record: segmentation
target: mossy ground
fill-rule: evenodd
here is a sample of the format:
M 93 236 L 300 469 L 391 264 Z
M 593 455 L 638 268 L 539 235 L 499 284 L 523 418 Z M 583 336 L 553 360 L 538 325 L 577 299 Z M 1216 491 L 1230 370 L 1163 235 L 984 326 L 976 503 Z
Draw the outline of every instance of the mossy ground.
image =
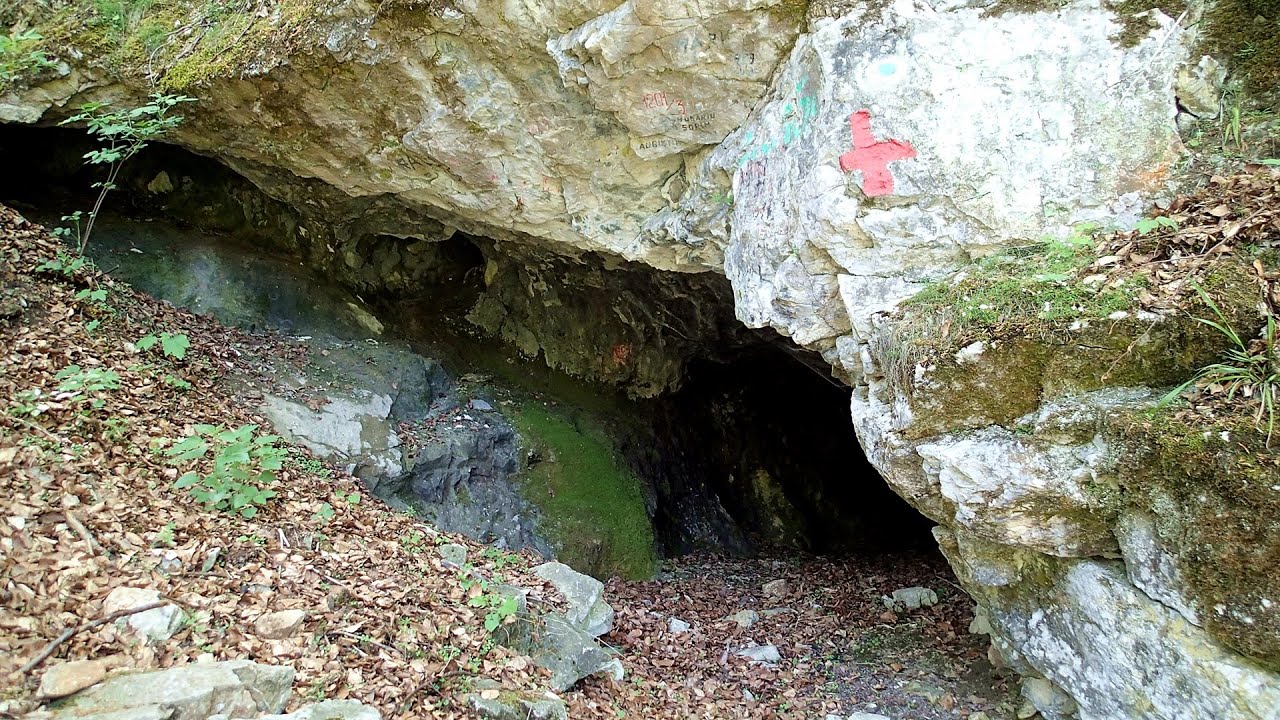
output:
M 124 80 L 139 80 L 153 89 L 171 92 L 188 91 L 213 78 L 232 76 L 255 64 L 269 65 L 301 46 L 300 40 L 308 38 L 327 0 L 264 0 L 248 3 L 225 0 L 72 0 L 58 4 L 27 2 L 32 8 L 19 14 L 43 35 L 41 50 L 54 59 L 80 52 Z
M 535 401 L 527 401 L 515 412 L 514 421 L 532 457 L 524 478 L 525 498 L 538 505 L 543 514 L 543 529 L 558 546 L 559 558 L 568 565 L 604 578 L 615 575 L 630 579 L 651 578 L 656 568 L 655 540 L 641 483 L 614 451 L 611 441 L 588 423 L 576 424 L 571 415 Z

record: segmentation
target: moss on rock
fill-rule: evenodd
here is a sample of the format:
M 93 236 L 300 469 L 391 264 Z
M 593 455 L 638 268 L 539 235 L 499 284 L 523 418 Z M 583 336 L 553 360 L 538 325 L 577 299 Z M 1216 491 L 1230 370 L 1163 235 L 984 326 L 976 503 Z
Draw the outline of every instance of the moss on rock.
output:
M 1280 554 L 1280 456 L 1265 446 L 1265 435 L 1246 412 L 1232 417 L 1205 418 L 1194 413 L 1165 411 L 1157 413 L 1133 413 L 1115 419 L 1114 428 L 1129 451 L 1119 476 L 1126 504 L 1157 513 L 1157 530 L 1164 546 L 1176 557 L 1191 596 L 1203 610 L 1201 618 L 1207 630 L 1223 643 L 1274 670 L 1280 669 L 1280 577 L 1275 566 Z
M 568 415 L 534 401 L 526 401 L 513 417 L 530 457 L 524 480 L 525 497 L 542 510 L 543 528 L 556 546 L 559 560 L 577 569 L 602 578 L 617 575 L 631 579 L 648 579 L 656 569 L 655 540 L 642 485 L 617 454 L 601 430 L 578 423 Z

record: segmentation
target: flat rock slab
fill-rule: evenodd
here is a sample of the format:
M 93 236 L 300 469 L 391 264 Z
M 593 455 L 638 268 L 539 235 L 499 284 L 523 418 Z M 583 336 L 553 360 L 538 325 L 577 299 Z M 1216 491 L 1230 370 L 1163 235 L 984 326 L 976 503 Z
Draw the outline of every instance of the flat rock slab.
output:
M 98 683 L 104 679 L 107 668 L 107 664 L 100 660 L 78 660 L 64 663 L 50 667 L 42 676 L 38 691 L 40 697 L 50 699 L 66 697 Z
M 292 668 L 259 664 L 244 659 L 212 663 L 200 663 L 151 672 L 114 676 L 75 695 L 46 716 L 55 720 L 83 720 L 84 716 L 103 716 L 125 720 L 156 717 L 172 720 L 207 720 L 212 716 L 255 718 L 264 713 L 280 713 L 289 696 L 294 676 Z

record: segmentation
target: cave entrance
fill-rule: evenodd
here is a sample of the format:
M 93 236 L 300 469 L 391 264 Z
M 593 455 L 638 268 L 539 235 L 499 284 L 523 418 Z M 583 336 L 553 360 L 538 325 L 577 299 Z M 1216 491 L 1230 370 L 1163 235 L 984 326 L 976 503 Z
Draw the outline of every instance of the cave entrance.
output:
M 345 300 L 328 292 L 336 286 L 368 303 L 381 322 L 437 356 L 459 378 L 486 362 L 515 369 L 506 379 L 536 386 L 534 392 L 602 427 L 643 485 L 657 550 L 666 557 L 704 550 L 743 553 L 778 547 L 817 553 L 916 551 L 933 547 L 929 521 L 891 491 L 865 457 L 850 419 L 850 389 L 832 378 L 822 359 L 767 331 L 746 331 L 732 317 L 732 293 L 723 277 L 666 278 L 649 268 L 597 258 L 524 260 L 504 286 L 501 275 L 511 246 L 455 231 L 432 216 L 398 211 L 378 198 L 338 210 L 339 221 L 326 224 L 309 215 L 299 187 L 272 187 L 270 196 L 229 167 L 178 148 L 156 144 L 130 163 L 109 203 L 115 219 L 109 224 L 151 249 L 165 246 L 176 252 L 215 252 L 210 243 L 233 244 L 238 258 L 269 250 L 279 265 L 253 265 L 247 274 L 271 280 L 268 287 L 247 291 L 265 301 L 245 304 L 243 325 L 265 324 L 304 333 L 291 319 L 304 314 L 287 299 L 304 296 L 324 316 L 339 316 Z M 49 223 L 70 209 L 88 207 L 90 185 L 97 179 L 79 160 L 89 146 L 79 130 L 0 125 L 0 163 L 24 170 L 0 177 L 0 200 Z M 141 289 L 201 311 L 213 286 L 181 280 L 182 289 L 134 279 Z M 484 302 L 498 303 L 506 313 L 482 335 Z M 608 375 L 631 365 L 648 367 L 655 379 Z M 286 291 L 280 284 L 302 265 L 301 282 L 314 290 Z M 139 217 L 171 219 L 186 228 L 134 222 Z M 653 397 L 637 399 L 617 389 L 629 383 Z M 308 198 L 325 198 L 326 189 L 308 185 Z M 655 304 L 666 319 L 646 324 Z M 120 250 L 117 265 L 133 261 L 127 248 Z M 546 272 L 532 279 L 528 269 L 540 264 Z M 358 334 L 365 319 L 356 317 L 350 332 Z M 568 375 L 606 381 L 603 385 L 571 379 Z M 556 321 L 551 307 L 571 308 Z M 181 275 L 191 262 L 166 271 Z M 569 372 L 548 371 L 549 363 Z
M 824 362 L 814 353 L 782 346 L 780 341 L 746 349 L 727 361 L 699 360 L 691 363 L 682 388 L 654 403 L 658 441 L 649 453 L 649 474 L 673 490 L 665 505 L 668 511 L 656 519 L 657 534 L 672 555 L 717 544 L 732 545 L 744 538 L 751 547 L 779 546 L 826 554 L 855 551 L 876 552 L 932 548 L 931 523 L 894 493 L 868 461 L 856 437 L 850 414 L 850 389 L 823 372 Z M 737 526 L 716 536 L 698 532 L 706 526 L 681 515 L 699 504 L 698 494 L 716 498 Z

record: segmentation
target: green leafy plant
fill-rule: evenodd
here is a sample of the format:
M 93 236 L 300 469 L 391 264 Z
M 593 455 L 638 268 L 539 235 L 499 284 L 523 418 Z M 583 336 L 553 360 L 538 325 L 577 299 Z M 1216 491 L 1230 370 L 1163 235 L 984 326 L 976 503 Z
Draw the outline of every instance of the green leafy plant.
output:
M 108 290 L 104 287 L 92 288 L 94 289 L 86 288 L 78 291 L 74 297 L 76 300 L 88 302 L 91 306 L 100 310 L 109 310 L 111 307 L 107 304 Z
M 83 368 L 79 365 L 73 364 L 55 374 L 55 380 L 61 381 L 56 390 L 69 398 L 87 399 L 92 408 L 100 408 L 105 406 L 105 400 L 101 398 L 91 398 L 90 395 L 104 391 L 118 389 L 120 385 L 119 375 L 115 371 L 101 368 Z
M 192 389 L 192 384 L 186 380 L 167 374 L 162 377 L 162 382 L 166 385 L 176 389 L 186 391 Z
M 44 39 L 38 32 L 29 29 L 22 32 L 7 34 L 0 34 L 0 90 L 5 89 L 22 75 L 55 66 L 38 47 Z
M 274 446 L 279 437 L 271 435 L 256 435 L 257 425 L 248 424 L 232 429 L 205 424 L 195 426 L 196 434 L 186 438 L 164 451 L 170 463 L 176 466 L 213 454 L 213 470 L 203 474 L 194 470 L 185 473 L 175 481 L 175 488 L 188 490 L 191 496 L 212 509 L 235 512 L 246 518 L 252 518 L 276 493 L 267 487 L 276 481 L 275 471 L 282 469 L 288 451 Z
M 170 522 L 165 525 L 157 532 L 155 540 L 153 542 L 153 546 L 158 547 L 174 547 L 175 543 L 175 537 L 176 523 Z
M 323 522 L 327 522 L 331 520 L 336 516 L 336 512 L 331 504 L 325 501 L 313 515 L 313 519 Z
M 487 547 L 480 553 L 483 558 L 493 563 L 495 570 L 502 570 L 509 566 L 514 566 L 520 562 L 520 557 L 513 553 L 507 552 L 499 548 L 493 547 Z
M 1197 317 L 1193 319 L 1212 328 L 1226 338 L 1230 344 L 1223 361 L 1204 366 L 1189 380 L 1162 397 L 1156 407 L 1166 406 L 1194 385 L 1224 392 L 1228 401 L 1233 401 L 1238 397 L 1257 402 L 1254 420 L 1261 430 L 1264 417 L 1267 436 L 1266 444 L 1269 448 L 1275 425 L 1276 406 L 1280 401 L 1280 335 L 1274 314 L 1268 312 L 1265 325 L 1258 339 L 1246 341 L 1237 333 L 1217 303 L 1201 287 L 1195 286 L 1199 295 L 1212 311 L 1216 319 Z
M 75 220 L 74 237 L 78 251 L 83 253 L 108 192 L 117 187 L 116 180 L 123 164 L 147 146 L 149 142 L 164 135 L 181 123 L 184 116 L 169 113 L 179 103 L 193 102 L 194 98 L 183 95 L 171 95 L 155 93 L 148 104 L 135 108 L 108 111 L 103 103 L 90 103 L 82 105 L 79 112 L 63 121 L 60 125 L 84 122 L 88 133 L 100 142 L 101 147 L 84 155 L 87 164 L 107 166 L 106 179 L 93 185 L 99 192 L 82 232 L 79 227 L 79 212 L 67 217 Z
M 56 258 L 46 261 L 38 266 L 35 271 L 42 272 L 51 272 L 61 274 L 66 277 L 71 277 L 82 268 L 87 266 L 92 267 L 92 261 L 84 257 L 74 257 L 69 254 L 60 252 Z M 54 230 L 54 235 L 62 235 L 59 231 L 65 229 Z M 64 220 L 71 216 L 64 216 Z
M 1135 227 L 1139 234 L 1145 235 L 1159 228 L 1164 227 L 1172 229 L 1177 229 L 1178 225 L 1177 221 L 1169 217 L 1163 216 L 1152 218 L 1145 218 L 1138 221 Z
M 187 350 L 191 344 L 187 334 L 162 332 L 158 336 L 154 334 L 149 334 L 138 340 L 136 344 L 137 348 L 145 352 L 159 343 L 164 355 L 171 358 L 180 360 L 185 358 Z
M 502 594 L 489 591 L 489 585 L 488 581 L 480 580 L 482 592 L 468 600 L 468 606 L 479 609 L 488 609 L 484 621 L 484 625 L 487 631 L 492 632 L 507 618 L 517 614 L 519 603 L 518 596 L 514 594 Z

